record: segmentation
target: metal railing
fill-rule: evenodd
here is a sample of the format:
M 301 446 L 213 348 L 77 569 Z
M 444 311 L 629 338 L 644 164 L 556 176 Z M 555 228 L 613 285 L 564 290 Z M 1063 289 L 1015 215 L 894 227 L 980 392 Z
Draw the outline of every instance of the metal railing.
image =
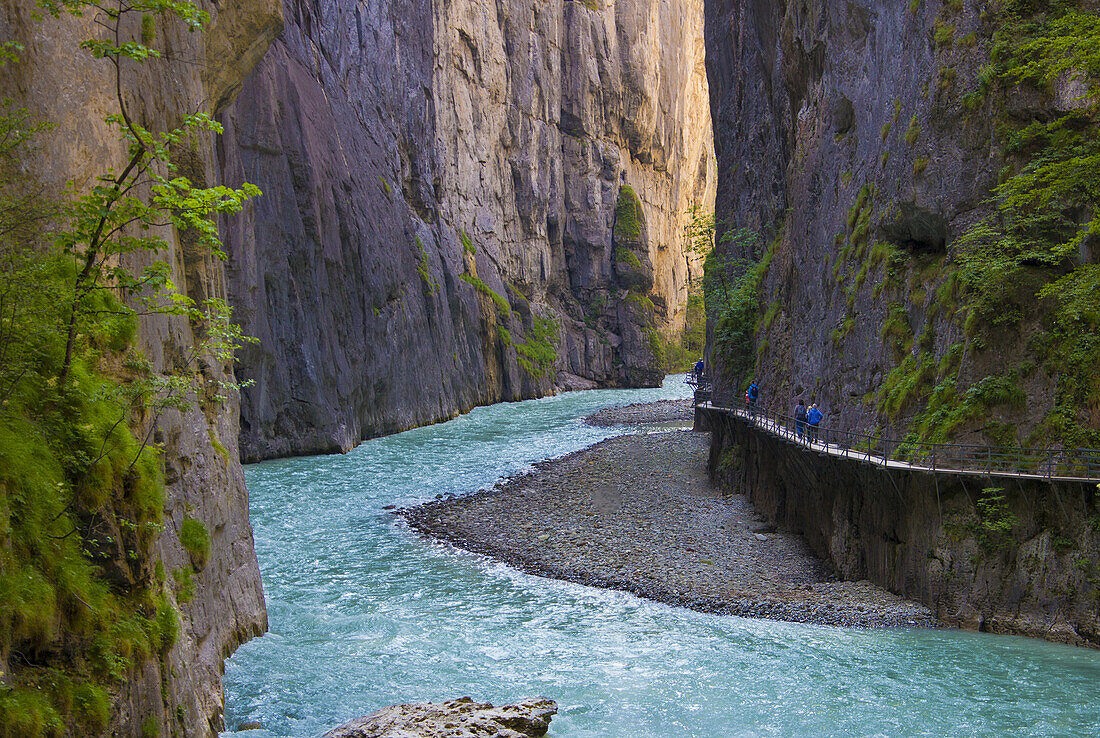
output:
M 893 439 L 878 434 L 847 431 L 822 425 L 813 428 L 804 421 L 798 422 L 793 416 L 731 397 L 724 393 L 713 393 L 707 384 L 704 398 L 700 398 L 701 390 L 696 390 L 696 404 L 739 415 L 772 434 L 815 450 L 884 467 L 901 468 L 909 467 L 937 471 L 950 471 L 992 475 L 1036 476 L 1051 479 L 1086 480 L 1100 479 L 1100 449 L 1043 449 L 1016 447 L 997 447 L 969 444 L 928 443 Z

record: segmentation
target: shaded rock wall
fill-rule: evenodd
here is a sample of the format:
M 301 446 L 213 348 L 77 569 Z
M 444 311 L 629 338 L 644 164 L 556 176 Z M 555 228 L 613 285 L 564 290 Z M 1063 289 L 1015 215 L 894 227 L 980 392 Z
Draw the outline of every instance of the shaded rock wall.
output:
M 970 475 L 888 470 L 852 460 L 821 455 L 806 448 L 753 430 L 747 422 L 718 411 L 699 409 L 696 424 L 712 433 L 710 472 L 730 490 L 747 494 L 756 509 L 774 522 L 803 534 L 815 553 L 831 563 L 845 580 L 868 579 L 902 596 L 923 602 L 948 624 L 976 630 L 1026 635 L 1070 644 L 1100 647 L 1100 532 L 1100 495 L 1094 483 L 1056 482 Z M 987 504 L 989 487 L 1003 489 L 1004 506 Z M 1006 532 L 999 532 L 996 523 L 1009 521 Z
M 822 0 L 774 4 L 759 0 L 706 0 L 707 60 L 719 171 L 716 215 L 726 229 L 751 228 L 773 245 L 774 255 L 761 285 L 761 310 L 773 309 L 774 318 L 756 334 L 756 370 L 764 404 L 792 408 L 798 396 L 819 401 L 832 425 L 861 431 L 881 427 L 902 436 L 926 395 L 886 411 L 880 391 L 891 373 L 908 355 L 937 363 L 965 338 L 956 315 L 958 295 L 936 296 L 952 268 L 949 248 L 956 238 L 989 211 L 985 203 L 1004 160 L 988 107 L 968 111 L 962 100 L 987 58 L 991 15 L 983 15 L 984 3 Z M 1022 388 L 1029 397 L 1027 407 L 1003 407 L 958 429 L 962 438 L 978 440 L 987 420 L 1018 422 L 1018 440 L 1026 437 L 1051 406 L 1051 378 L 1036 372 Z M 1021 354 L 1026 335 L 1008 335 L 996 351 L 958 355 L 960 389 L 1003 369 L 1003 356 Z M 937 41 L 936 28 L 949 26 L 950 41 Z M 763 250 L 748 255 L 726 247 L 726 254 L 760 259 Z M 748 377 L 721 377 L 724 384 L 747 382 Z
M 158 419 L 153 440 L 162 446 L 167 499 L 162 532 L 156 544 L 158 561 L 142 565 L 147 572 L 162 563 L 170 594 L 178 587 L 170 573 L 191 567 L 178 535 L 185 516 L 203 521 L 212 542 L 206 564 L 193 575 L 193 593 L 174 602 L 180 613 L 181 634 L 165 657 L 139 663 L 113 696 L 111 735 L 143 736 L 147 726 L 156 726 L 159 735 L 214 735 L 220 726 L 224 702 L 221 684 L 223 661 L 240 643 L 266 630 L 266 612 L 248 516 L 248 499 L 237 451 L 238 408 L 236 396 L 222 405 L 195 398 L 190 410 L 166 410 Z M 46 195 L 59 195 L 69 181 L 79 190 L 94 185 L 95 177 L 126 162 L 126 152 L 116 132 L 104 125 L 103 116 L 116 110 L 112 70 L 77 48 L 81 40 L 97 35 L 93 16 L 32 21 L 33 2 L 0 1 L 0 31 L 24 44 L 23 61 L 5 69 L 4 91 L 36 119 L 51 121 L 55 127 L 39 135 L 40 155 L 28 164 L 42 182 Z M 125 94 L 135 118 L 155 131 L 177 126 L 182 115 L 212 108 L 213 101 L 228 101 L 281 26 L 281 7 L 267 0 L 243 0 L 221 10 L 211 2 L 203 5 L 214 17 L 205 33 L 189 33 L 178 24 L 159 24 L 154 44 L 170 61 L 125 69 Z M 225 274 L 219 261 L 193 255 L 173 230 L 161 233 L 174 248 L 161 257 L 173 267 L 172 279 L 179 289 L 196 300 L 226 294 Z M 197 342 L 187 320 L 162 316 L 140 320 L 138 344 L 157 369 L 172 370 Z M 182 172 L 197 182 L 216 183 L 213 139 L 197 141 Z M 208 377 L 232 381 L 232 370 L 204 357 L 203 370 Z
M 350 449 L 362 439 L 453 416 L 477 404 L 536 396 L 559 386 L 651 384 L 660 380 L 652 349 L 659 334 L 674 334 L 683 327 L 687 285 L 693 266 L 680 237 L 688 207 L 713 198 L 714 171 L 703 61 L 702 6 L 695 0 L 555 1 L 412 3 L 286 0 L 287 27 L 223 117 L 227 133 L 220 151 L 223 175 L 229 182 L 252 181 L 266 193 L 246 219 L 229 227 L 230 295 L 244 330 L 261 340 L 243 355 L 239 375 L 255 383 L 242 394 L 242 450 L 245 460 Z M 641 204 L 644 237 L 631 244 L 615 243 L 615 213 L 623 184 L 633 188 Z M 650 267 L 640 283 L 612 264 L 619 245 Z

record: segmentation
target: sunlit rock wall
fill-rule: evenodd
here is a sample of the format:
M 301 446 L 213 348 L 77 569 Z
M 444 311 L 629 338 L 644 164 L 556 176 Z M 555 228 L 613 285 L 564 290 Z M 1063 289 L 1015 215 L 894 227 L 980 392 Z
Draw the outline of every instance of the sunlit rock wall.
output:
M 223 117 L 227 132 L 220 159 L 226 180 L 255 182 L 266 194 L 229 234 L 230 295 L 244 330 L 261 340 L 245 353 L 238 373 L 254 383 L 242 396 L 242 453 L 245 459 L 350 449 L 362 439 L 445 418 L 478 404 L 536 396 L 564 386 L 654 384 L 661 378 L 653 350 L 657 337 L 682 331 L 689 279 L 699 266 L 684 250 L 682 231 L 689 206 L 711 203 L 715 177 L 703 56 L 702 7 L 698 0 L 652 0 L 525 2 L 289 2 L 286 29 Z M 614 242 L 615 210 L 624 184 L 638 193 L 642 229 L 636 239 Z M 549 324 L 551 355 L 531 351 Z

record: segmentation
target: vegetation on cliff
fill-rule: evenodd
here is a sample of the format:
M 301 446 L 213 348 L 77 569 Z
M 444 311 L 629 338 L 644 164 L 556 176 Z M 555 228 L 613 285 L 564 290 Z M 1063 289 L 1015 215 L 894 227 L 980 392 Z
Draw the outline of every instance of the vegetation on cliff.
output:
M 725 384 L 737 388 L 747 385 L 754 373 L 757 354 L 755 338 L 763 306 L 760 291 L 761 281 L 769 266 L 774 250 L 770 246 L 762 255 L 762 240 L 758 234 L 747 228 L 724 233 L 722 250 L 710 251 L 704 265 L 703 289 L 708 321 L 713 327 L 711 362 Z
M 180 22 L 197 31 L 210 19 L 194 2 L 136 0 L 124 4 L 42 0 L 45 16 L 90 15 L 110 32 L 80 43 L 83 50 L 115 69 L 117 109 L 105 119 L 122 139 L 127 158 L 65 202 L 48 201 L 25 166 L 39 130 L 22 111 L 7 106 L 0 116 L 0 484 L 0 655 L 6 677 L 0 689 L 0 736 L 101 735 L 111 719 L 110 695 L 144 660 L 167 654 L 181 628 L 164 568 L 155 563 L 154 545 L 162 530 L 164 483 L 152 434 L 161 411 L 188 406 L 198 394 L 215 403 L 226 386 L 204 375 L 202 362 L 227 368 L 240 338 L 224 302 L 214 298 L 197 305 L 172 284 L 172 268 L 159 258 L 168 253 L 167 233 L 178 232 L 207 255 L 222 256 L 215 216 L 237 211 L 256 188 L 196 188 L 174 163 L 174 154 L 191 150 L 197 139 L 220 129 L 206 114 L 187 116 L 176 128 L 157 133 L 140 125 L 120 87 L 126 65 L 160 57 L 151 44 L 158 23 Z M 158 372 L 134 344 L 139 317 L 167 315 L 189 322 L 197 344 L 165 374 Z M 8 43 L 2 63 L 18 64 L 19 47 Z M 142 253 L 148 266 L 133 271 L 125 265 Z
M 988 66 L 979 77 L 978 88 L 968 99 L 972 107 L 981 96 L 993 98 L 999 136 L 1003 142 L 1005 165 L 991 199 L 992 213 L 961 236 L 953 250 L 958 263 L 969 348 L 977 352 L 994 351 L 1008 333 L 1019 333 L 1030 325 L 1026 350 L 1006 363 L 1002 381 L 1018 380 L 1038 370 L 1054 378 L 1054 405 L 1031 440 L 1100 448 L 1100 430 L 1089 417 L 1090 410 L 1100 406 L 1100 333 L 1100 250 L 1096 245 L 1100 227 L 1100 17 L 1073 1 L 1042 4 L 1020 0 L 999 3 Z M 1022 116 L 1009 110 L 1007 100 L 1022 93 L 1038 94 L 1042 103 Z

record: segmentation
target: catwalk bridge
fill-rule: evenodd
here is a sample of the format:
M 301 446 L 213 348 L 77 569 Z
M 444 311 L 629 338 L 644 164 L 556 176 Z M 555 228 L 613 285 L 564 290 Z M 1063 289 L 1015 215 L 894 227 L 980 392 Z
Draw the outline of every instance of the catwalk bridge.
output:
M 824 455 L 846 458 L 887 469 L 935 472 L 991 477 L 1069 481 L 1100 481 L 1100 450 L 1088 449 L 1001 447 L 964 444 L 929 443 L 891 439 L 879 434 L 851 432 L 821 425 L 813 432 L 803 424 L 796 424 L 794 417 L 763 406 L 751 406 L 742 400 L 712 392 L 704 379 L 702 383 L 696 383 L 695 407 L 724 413 L 754 427 L 757 432 L 765 433 Z

